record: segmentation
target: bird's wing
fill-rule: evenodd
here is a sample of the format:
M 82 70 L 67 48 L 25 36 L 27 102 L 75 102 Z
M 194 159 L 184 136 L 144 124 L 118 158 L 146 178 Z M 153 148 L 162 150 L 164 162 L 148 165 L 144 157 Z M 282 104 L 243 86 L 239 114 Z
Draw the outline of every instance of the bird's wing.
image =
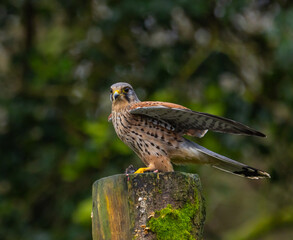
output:
M 136 114 L 148 116 L 153 118 L 167 122 L 173 126 L 174 126 L 177 131 L 189 135 L 198 137 L 202 137 L 209 130 L 218 132 L 245 135 L 252 135 L 261 137 L 265 137 L 264 134 L 236 121 L 206 113 L 197 112 L 176 104 L 164 102 L 154 102 L 151 101 L 147 102 L 141 102 L 133 104 L 130 109 L 130 114 Z

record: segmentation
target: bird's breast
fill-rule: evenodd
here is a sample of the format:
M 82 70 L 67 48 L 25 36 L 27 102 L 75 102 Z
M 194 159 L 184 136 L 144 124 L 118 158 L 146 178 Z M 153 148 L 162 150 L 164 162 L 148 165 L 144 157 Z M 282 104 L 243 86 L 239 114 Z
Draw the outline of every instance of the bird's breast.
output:
M 121 140 L 125 140 L 123 139 L 129 134 L 131 127 L 131 123 L 129 119 L 128 121 L 129 116 L 127 113 L 119 112 L 112 112 L 112 120 L 114 128 L 118 136 Z
M 140 156 L 152 155 L 155 156 L 167 156 L 169 151 L 174 151 L 182 141 L 182 137 L 178 135 L 174 127 L 170 124 L 156 119 L 141 115 L 135 115 L 126 111 L 124 112 L 118 112 L 112 113 L 112 121 L 116 132 L 119 138 L 125 143 Z

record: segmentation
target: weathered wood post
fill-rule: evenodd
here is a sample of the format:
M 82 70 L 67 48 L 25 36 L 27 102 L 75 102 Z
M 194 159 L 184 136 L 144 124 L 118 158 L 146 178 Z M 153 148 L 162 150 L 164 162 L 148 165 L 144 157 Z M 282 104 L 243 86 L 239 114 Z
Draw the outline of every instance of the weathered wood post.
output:
M 92 226 L 93 240 L 125 240 L 140 239 L 147 240 L 154 239 L 169 240 L 202 239 L 203 228 L 205 217 L 205 210 L 200 181 L 198 175 L 179 172 L 170 172 L 166 173 L 155 173 L 133 174 L 127 176 L 124 174 L 116 175 L 104 178 L 97 181 L 93 184 L 93 213 Z

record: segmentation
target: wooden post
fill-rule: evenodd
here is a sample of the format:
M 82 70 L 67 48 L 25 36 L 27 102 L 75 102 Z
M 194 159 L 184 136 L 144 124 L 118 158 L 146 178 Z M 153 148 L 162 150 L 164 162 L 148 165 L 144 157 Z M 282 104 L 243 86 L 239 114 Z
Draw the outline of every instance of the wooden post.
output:
M 93 184 L 93 199 L 92 226 L 93 240 L 123 240 L 142 239 L 144 240 L 157 239 L 167 240 L 202 239 L 203 228 L 205 217 L 205 210 L 200 181 L 198 175 L 179 172 L 170 172 L 166 173 L 155 173 L 133 174 L 127 176 L 124 174 L 116 175 L 104 178 L 97 181 Z

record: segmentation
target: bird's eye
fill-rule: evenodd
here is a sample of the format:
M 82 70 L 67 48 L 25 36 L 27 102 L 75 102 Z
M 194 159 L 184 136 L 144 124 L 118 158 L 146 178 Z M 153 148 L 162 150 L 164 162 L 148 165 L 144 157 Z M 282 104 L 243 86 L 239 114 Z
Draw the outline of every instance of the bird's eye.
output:
M 126 93 L 128 93 L 130 89 L 127 87 L 122 90 Z
M 112 88 L 111 90 L 110 88 L 110 94 L 114 93 L 113 92 Z

